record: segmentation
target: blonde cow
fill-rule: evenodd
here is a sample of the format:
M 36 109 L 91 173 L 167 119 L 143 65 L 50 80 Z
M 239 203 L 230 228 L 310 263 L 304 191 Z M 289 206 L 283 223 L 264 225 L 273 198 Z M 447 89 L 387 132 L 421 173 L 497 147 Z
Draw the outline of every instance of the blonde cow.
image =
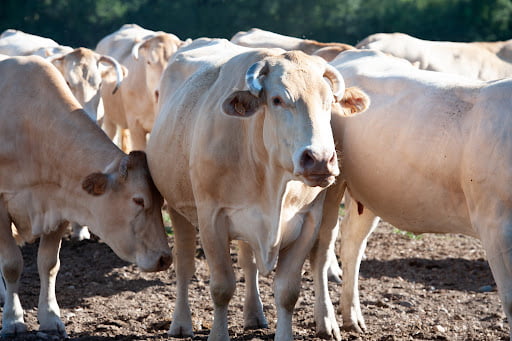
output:
M 406 59 L 421 69 L 455 74 L 485 81 L 512 77 L 512 63 L 507 62 L 502 56 L 511 55 L 504 43 L 500 49 L 498 42 L 493 46 L 489 43 L 471 43 L 423 40 L 403 33 L 379 33 L 368 36 L 355 46 L 360 49 L 375 49 L 402 58 Z M 496 55 L 502 50 L 501 56 Z
M 249 255 L 241 266 L 257 275 L 258 271 L 265 275 L 275 269 L 274 288 L 278 317 L 275 340 L 293 340 L 292 313 L 300 291 L 301 268 L 315 240 L 321 219 L 324 189 L 332 184 L 339 171 L 330 122 L 332 104 L 343 99 L 345 92 L 343 77 L 321 58 L 307 55 L 300 51 L 287 52 L 280 49 L 248 49 L 223 40 L 201 39 L 180 50 L 169 64 L 162 78 L 160 108 L 147 148 L 148 160 L 155 183 L 168 203 L 175 233 L 175 250 L 178 294 L 171 326 L 169 332 L 172 336 L 189 336 L 193 334 L 191 315 L 188 299 L 188 285 L 193 275 L 196 227 L 199 232 L 210 270 L 210 288 L 214 309 L 214 321 L 208 340 L 228 340 L 228 305 L 235 289 L 235 278 L 229 253 L 230 240 L 244 240 L 242 251 Z M 258 295 L 246 298 L 244 317 L 246 329 L 267 326 Z M 254 278 L 247 278 L 248 286 L 254 283 Z
M 161 216 L 162 198 L 151 179 L 144 152 L 123 153 L 86 114 L 67 86 L 64 78 L 52 64 L 38 56 L 8 58 L 0 62 L 0 139 L 0 233 L 0 268 L 6 288 L 2 317 L 2 335 L 10 337 L 25 332 L 24 314 L 19 297 L 20 278 L 23 267 L 23 258 L 16 242 L 30 242 L 40 238 L 37 264 L 41 285 L 37 312 L 40 329 L 67 338 L 55 293 L 56 279 L 59 268 L 59 252 L 62 236 L 70 220 L 86 224 L 124 260 L 136 263 L 142 271 L 158 271 L 168 268 L 172 260 Z
M 105 110 L 103 126 L 108 135 L 112 138 L 116 135 L 117 128 L 128 129 L 130 137 L 129 145 L 123 145 L 124 150 L 134 149 L 143 150 L 146 146 L 146 135 L 151 131 L 155 119 L 158 96 L 157 91 L 161 76 L 168 60 L 184 42 L 174 35 L 159 31 L 157 32 L 145 29 L 135 24 L 125 24 L 117 31 L 103 38 L 95 48 L 98 53 L 114 57 L 128 69 L 128 75 L 117 93 L 113 92 L 114 84 L 106 84 L 102 89 L 102 94 Z
M 243 46 L 257 48 L 257 47 L 274 48 L 281 48 L 289 51 L 294 50 L 300 50 L 308 54 L 317 55 L 328 61 L 333 60 L 340 52 L 347 50 L 354 49 L 354 47 L 350 45 L 341 43 L 324 43 L 313 40 L 297 38 L 255 28 L 253 28 L 248 31 L 240 31 L 231 38 L 231 42 Z
M 101 97 L 100 90 L 101 85 L 107 81 L 112 81 L 116 84 L 114 90 L 118 88 L 122 82 L 124 73 L 123 68 L 115 59 L 105 55 L 101 55 L 87 48 L 80 48 L 74 49 L 70 47 L 59 45 L 50 39 L 10 29 L 5 31 L 0 37 L 0 53 L 12 56 L 31 55 L 40 55 L 46 58 L 54 64 L 63 75 L 72 92 L 79 102 L 84 108 L 91 118 L 95 121 L 103 116 L 103 108 L 100 101 Z M 44 50 L 44 53 L 37 52 Z M 53 49 L 46 49 L 50 47 Z
M 56 54 L 62 54 L 70 52 L 74 49 L 68 46 L 63 46 L 51 39 L 27 33 L 13 29 L 6 29 L 0 36 L 0 53 L 11 56 L 34 55 L 45 57 Z
M 105 55 L 101 55 L 87 48 L 80 48 L 74 49 L 67 46 L 61 46 L 51 39 L 30 34 L 17 30 L 7 29 L 0 37 L 0 52 L 11 56 L 28 55 L 39 55 L 46 58 L 54 64 L 64 77 L 73 94 L 94 122 L 103 118 L 103 106 L 101 102 L 100 88 L 104 82 L 114 82 L 116 85 L 113 91 L 117 90 L 123 79 L 126 69 L 118 63 L 115 59 Z M 73 237 L 79 240 L 88 239 L 90 234 L 86 227 L 82 227 L 73 222 Z
M 345 190 L 351 193 L 346 215 L 342 222 L 340 256 L 343 269 L 343 283 L 340 301 L 344 327 L 358 331 L 366 329 L 360 305 L 357 280 L 361 259 L 369 236 L 381 218 L 401 229 L 415 233 L 459 233 L 479 238 L 485 250 L 510 325 L 512 319 L 512 192 L 509 187 L 512 182 L 512 80 L 485 82 L 442 73 L 419 70 L 403 60 L 385 55 L 378 51 L 345 51 L 330 63 L 344 75 L 347 84 L 358 86 L 370 95 L 372 103 L 366 114 L 347 119 L 333 114 L 334 138 L 341 147 L 343 158 L 343 171 L 335 186 L 328 189 L 325 205 L 326 212 L 321 230 L 329 239 L 331 230 L 336 224 L 339 203 Z

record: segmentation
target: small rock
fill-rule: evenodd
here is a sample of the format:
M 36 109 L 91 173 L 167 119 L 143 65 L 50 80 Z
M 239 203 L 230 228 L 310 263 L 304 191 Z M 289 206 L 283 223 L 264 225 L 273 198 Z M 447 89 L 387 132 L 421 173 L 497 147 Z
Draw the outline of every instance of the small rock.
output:
M 446 330 L 443 326 L 439 325 L 437 325 L 434 327 L 438 332 L 443 333 L 447 332 L 446 331 Z

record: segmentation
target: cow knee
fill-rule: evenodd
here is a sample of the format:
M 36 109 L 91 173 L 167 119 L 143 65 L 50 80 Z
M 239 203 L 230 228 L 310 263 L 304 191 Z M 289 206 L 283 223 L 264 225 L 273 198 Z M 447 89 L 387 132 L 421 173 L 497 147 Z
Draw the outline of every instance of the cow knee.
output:
M 6 282 L 11 283 L 16 283 L 21 276 L 21 275 L 23 268 L 23 259 L 21 258 L 15 257 L 15 258 L 3 263 L 1 271 L 4 278 Z
M 290 312 L 293 310 L 298 299 L 300 291 L 300 284 L 295 283 L 291 283 L 288 281 L 280 281 L 278 280 L 274 282 L 274 290 L 276 297 L 275 299 L 277 304 L 278 305 Z
M 236 287 L 236 283 L 233 277 L 228 280 L 222 281 L 213 281 L 212 279 L 210 286 L 210 290 L 213 301 L 216 306 L 227 306 L 232 297 L 234 293 Z

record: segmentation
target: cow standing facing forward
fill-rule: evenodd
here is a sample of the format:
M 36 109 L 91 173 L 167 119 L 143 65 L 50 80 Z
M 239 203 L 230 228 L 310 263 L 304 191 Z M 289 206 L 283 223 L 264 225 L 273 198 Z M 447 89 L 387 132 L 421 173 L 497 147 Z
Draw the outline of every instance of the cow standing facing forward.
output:
M 38 307 L 38 318 L 41 330 L 67 337 L 55 294 L 55 283 L 58 270 L 61 239 L 69 220 L 87 225 L 123 259 L 135 263 L 144 271 L 162 271 L 170 265 L 171 257 L 161 215 L 162 198 L 152 182 L 144 152 L 134 152 L 127 155 L 117 148 L 103 132 L 87 115 L 72 94 L 58 70 L 52 64 L 37 56 L 8 58 L 0 62 L 0 92 L 2 96 L 0 100 L 0 269 L 6 285 L 6 290 L 1 333 L 5 335 L 16 335 L 26 331 L 21 303 L 18 294 L 19 281 L 23 266 L 23 258 L 16 241 L 30 242 L 40 237 L 37 262 L 41 285 Z M 11 231 L 11 223 L 16 226 Z
M 191 317 L 187 294 L 188 286 L 194 272 L 195 233 L 198 228 L 210 271 L 210 289 L 214 306 L 214 321 L 208 340 L 229 340 L 227 314 L 228 305 L 235 289 L 235 279 L 229 249 L 231 239 L 245 242 L 245 252 L 252 253 L 241 266 L 265 275 L 275 269 L 274 287 L 278 316 L 275 340 L 292 340 L 292 313 L 300 291 L 301 268 L 315 240 L 321 219 L 325 188 L 332 184 L 339 172 L 336 153 L 330 124 L 332 104 L 342 99 L 346 89 L 341 75 L 320 58 L 309 56 L 299 51 L 287 52 L 280 49 L 251 49 L 235 45 L 225 40 L 201 39 L 178 51 L 162 76 L 160 110 L 147 147 L 148 161 L 157 186 L 167 200 L 175 232 L 175 250 L 178 293 L 173 319 L 169 332 L 173 336 L 193 336 Z M 267 325 L 257 296 L 244 310 L 245 327 L 261 327 Z

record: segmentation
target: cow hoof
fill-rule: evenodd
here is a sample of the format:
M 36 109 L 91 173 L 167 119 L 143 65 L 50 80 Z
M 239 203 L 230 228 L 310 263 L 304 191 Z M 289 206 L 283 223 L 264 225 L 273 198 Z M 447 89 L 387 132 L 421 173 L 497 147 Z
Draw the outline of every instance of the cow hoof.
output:
M 343 324 L 342 329 L 342 330 L 350 332 L 363 333 L 366 329 L 365 325 L 361 327 L 357 324 L 349 323 L 351 324 Z
M 38 331 L 36 335 L 38 340 L 57 341 L 67 339 L 69 338 L 65 332 L 63 334 L 57 331 Z
M 244 329 L 247 330 L 266 329 L 268 328 L 268 324 L 266 320 L 262 321 L 258 321 L 260 320 L 256 321 L 244 322 Z
M 188 338 L 188 337 L 192 338 L 194 335 L 192 329 L 190 328 L 185 327 L 172 324 L 167 334 L 172 337 L 181 338 Z
M 3 326 L 2 330 L 0 332 L 0 338 L 5 339 L 17 338 L 18 337 L 22 335 L 27 333 L 27 328 L 24 323 L 20 322 L 16 322 L 16 323 L 7 324 Z

